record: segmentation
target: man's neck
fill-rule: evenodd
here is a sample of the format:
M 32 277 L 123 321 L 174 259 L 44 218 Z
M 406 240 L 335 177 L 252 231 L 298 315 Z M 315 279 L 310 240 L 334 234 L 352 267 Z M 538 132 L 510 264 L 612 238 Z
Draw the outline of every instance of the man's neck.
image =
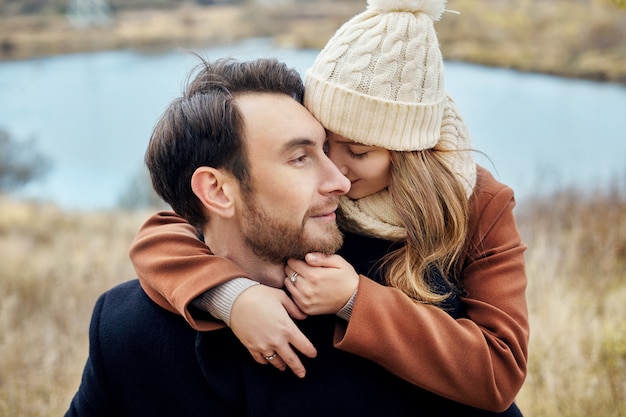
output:
M 226 258 L 234 262 L 248 273 L 251 278 L 265 285 L 280 288 L 283 286 L 283 282 L 285 275 L 284 268 L 285 264 L 278 264 L 270 262 L 260 257 L 253 252 L 251 248 L 246 245 L 242 237 L 238 234 L 234 236 L 227 233 L 217 233 L 205 229 L 204 240 L 214 255 Z
M 227 256 L 227 258 L 232 260 L 245 270 L 254 280 L 266 285 L 278 288 L 283 287 L 283 282 L 285 277 L 284 264 L 276 264 L 265 261 L 253 254 L 250 254 L 237 260 L 235 256 Z

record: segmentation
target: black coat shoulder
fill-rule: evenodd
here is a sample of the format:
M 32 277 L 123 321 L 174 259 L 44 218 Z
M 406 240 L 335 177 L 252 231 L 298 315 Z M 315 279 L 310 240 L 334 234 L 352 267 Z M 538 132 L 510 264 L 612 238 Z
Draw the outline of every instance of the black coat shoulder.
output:
M 78 391 L 72 401 L 66 417 L 125 416 L 189 416 L 208 415 L 225 416 L 238 415 L 217 395 L 212 393 L 198 364 L 195 347 L 197 334 L 182 318 L 161 308 L 149 299 L 135 279 L 115 287 L 101 295 L 94 306 L 89 333 L 90 344 L 89 355 Z

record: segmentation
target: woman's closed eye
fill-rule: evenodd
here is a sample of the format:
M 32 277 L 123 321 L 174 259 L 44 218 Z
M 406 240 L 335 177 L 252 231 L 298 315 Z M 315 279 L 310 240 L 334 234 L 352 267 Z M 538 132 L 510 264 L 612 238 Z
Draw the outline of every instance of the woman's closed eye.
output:
M 350 158 L 358 160 L 365 158 L 368 154 L 368 152 L 354 152 L 350 149 L 348 147 L 348 154 L 350 157 Z

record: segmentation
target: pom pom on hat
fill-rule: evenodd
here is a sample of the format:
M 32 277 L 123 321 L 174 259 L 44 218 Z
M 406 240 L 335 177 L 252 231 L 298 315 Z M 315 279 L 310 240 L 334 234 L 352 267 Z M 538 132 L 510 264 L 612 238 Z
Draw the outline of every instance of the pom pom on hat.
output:
M 446 0 L 368 0 L 368 3 L 371 7 L 376 8 L 384 12 L 411 12 L 413 13 L 422 12 L 430 16 L 433 20 L 438 21 L 441 17 L 445 9 Z

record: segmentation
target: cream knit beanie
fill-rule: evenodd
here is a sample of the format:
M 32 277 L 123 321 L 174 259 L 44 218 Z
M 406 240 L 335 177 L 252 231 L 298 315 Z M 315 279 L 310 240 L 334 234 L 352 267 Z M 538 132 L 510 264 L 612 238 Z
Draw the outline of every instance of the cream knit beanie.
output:
M 471 145 L 467 130 L 454 105 L 445 92 L 443 62 L 433 22 L 440 19 L 445 9 L 445 0 L 368 0 L 368 8 L 341 26 L 317 57 L 313 65 L 306 73 L 304 105 L 328 130 L 361 144 L 377 146 L 396 151 L 413 151 L 433 148 L 438 144 L 444 148 L 462 152 L 449 152 L 449 167 L 460 176 L 469 197 L 475 184 L 475 165 L 470 155 Z

